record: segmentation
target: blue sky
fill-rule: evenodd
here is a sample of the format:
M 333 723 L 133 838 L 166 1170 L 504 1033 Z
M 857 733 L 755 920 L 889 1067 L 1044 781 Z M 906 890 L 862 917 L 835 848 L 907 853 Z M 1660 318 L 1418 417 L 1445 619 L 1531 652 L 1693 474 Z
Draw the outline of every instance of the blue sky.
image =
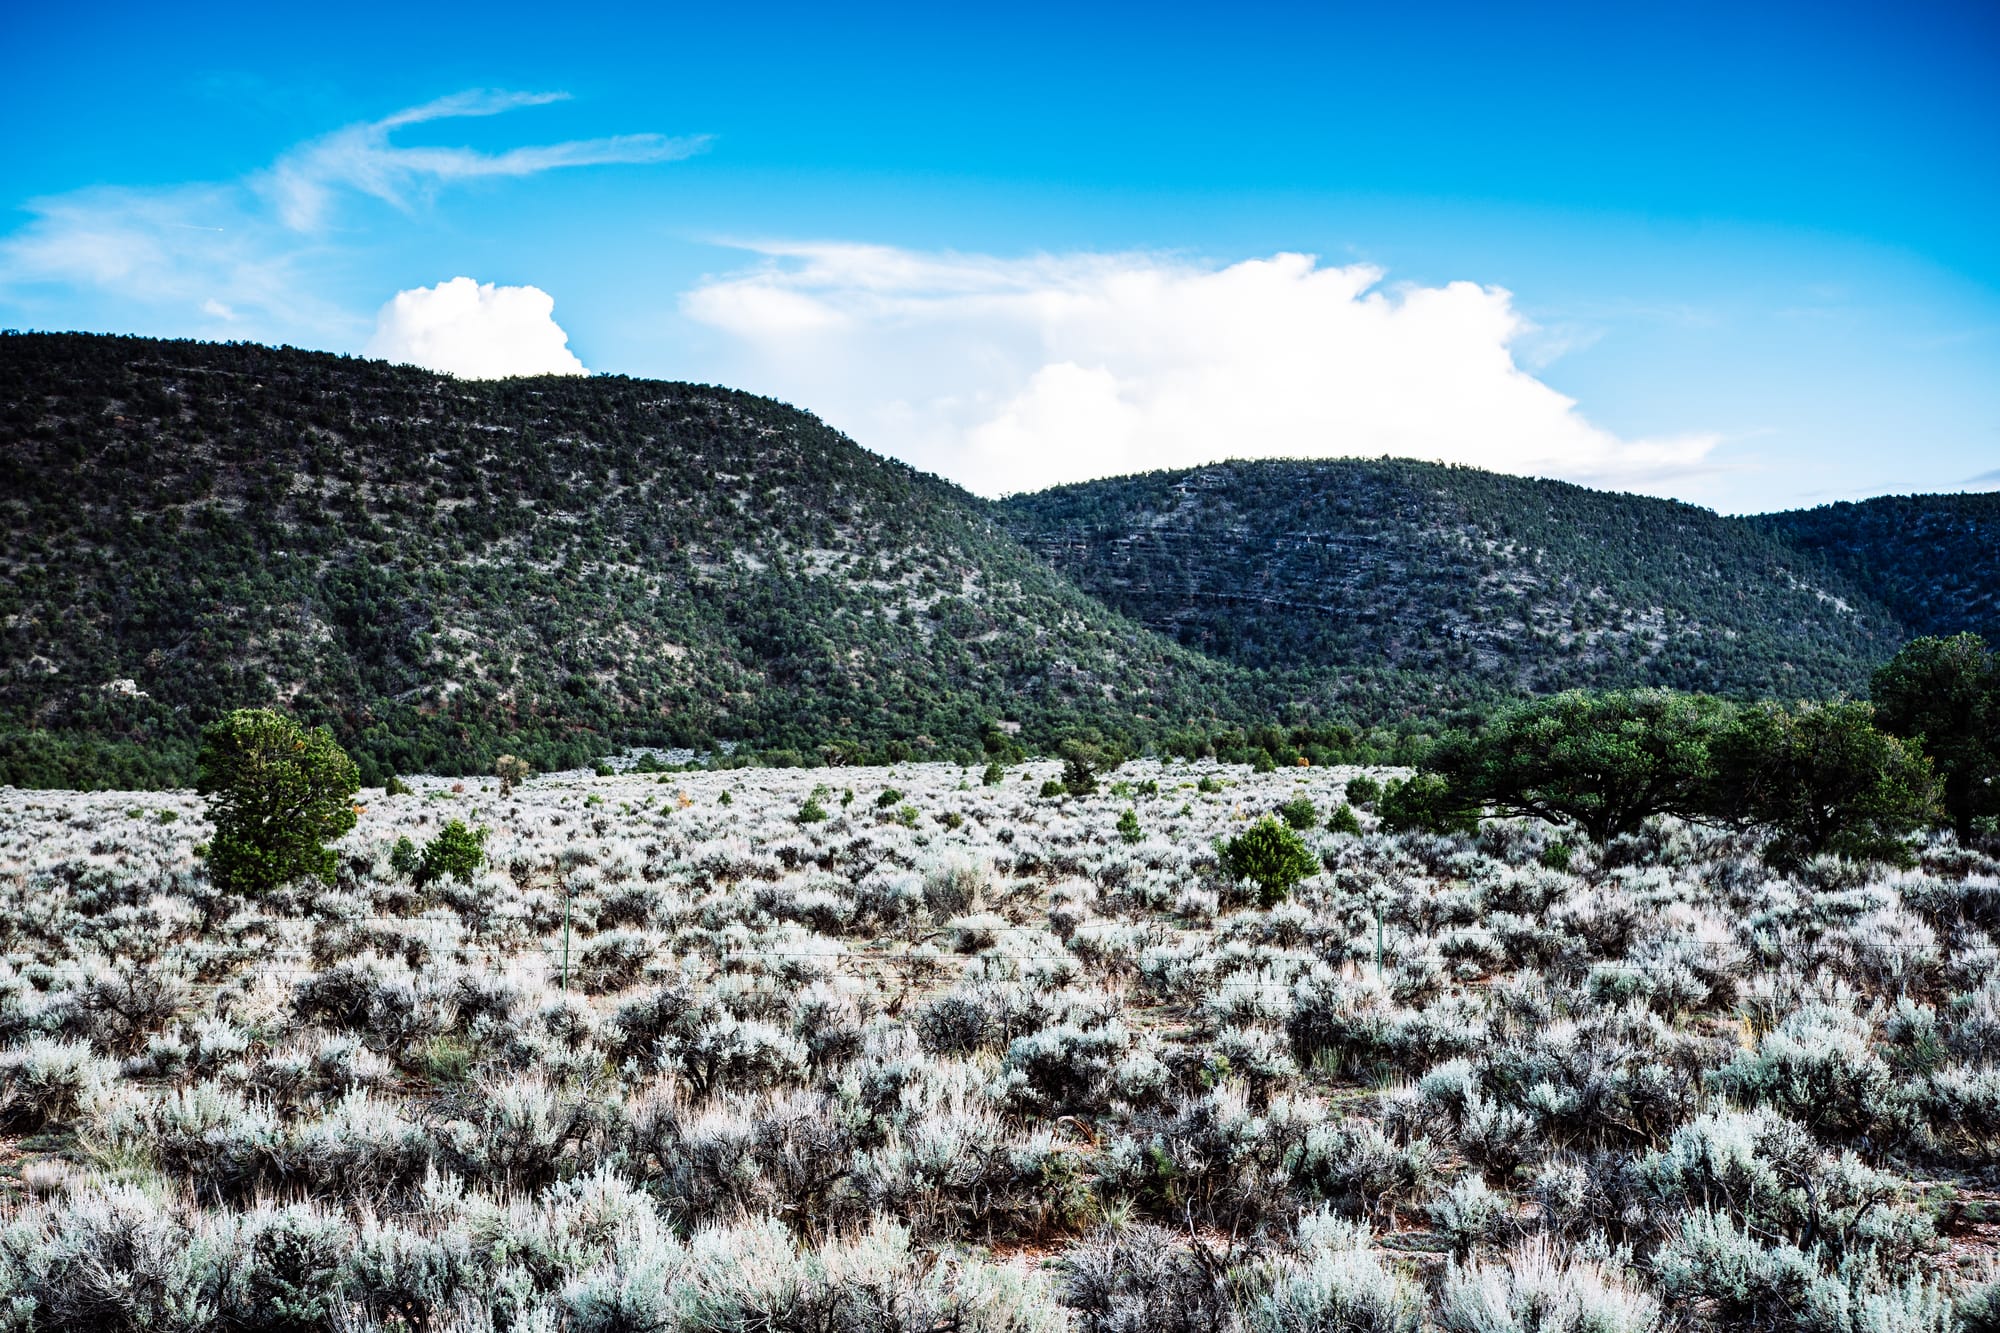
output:
M 862 441 L 991 493 L 1149 466 L 1275 453 L 1409 453 L 1678 496 L 1735 511 L 2000 482 L 2000 8 L 1915 5 L 997 7 L 989 12 L 765 6 L 609 10 L 217 7 L 11 7 L 1 20 L 0 325 L 262 340 L 394 356 L 468 373 L 577 369 L 733 383 L 814 409 Z

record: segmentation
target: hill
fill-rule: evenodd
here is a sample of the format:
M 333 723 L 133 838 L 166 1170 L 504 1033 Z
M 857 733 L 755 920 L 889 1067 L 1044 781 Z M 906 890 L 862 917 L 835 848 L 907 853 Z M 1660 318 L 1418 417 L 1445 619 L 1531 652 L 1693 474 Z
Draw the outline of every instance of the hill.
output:
M 188 781 L 199 725 L 227 707 L 275 701 L 334 728 L 368 773 L 482 771 L 502 750 L 567 767 L 628 745 L 739 746 L 776 761 L 975 757 L 1007 732 L 1032 749 L 1095 730 L 1117 742 L 1290 754 L 1264 723 L 1311 727 L 1318 756 L 1387 760 L 1463 709 L 1561 687 L 1658 684 L 1738 695 L 1854 692 L 1910 632 L 1994 623 L 1996 497 L 1920 497 L 1741 520 L 1680 504 L 1477 471 L 1398 461 L 1250 462 L 1100 481 L 992 504 L 864 449 L 805 412 L 726 388 L 603 377 L 467 382 L 406 367 L 288 349 L 62 334 L 0 334 L 0 782 L 138 786 Z
M 1895 614 L 1848 575 L 1789 543 L 1782 532 L 1685 504 L 1411 460 L 1242 461 L 1078 484 L 1003 500 L 997 510 L 1017 535 L 1107 604 L 1192 647 L 1250 667 L 1326 668 L 1367 661 L 1437 678 L 1464 692 L 1541 692 L 1576 686 L 1660 685 L 1738 695 L 1802 695 L 1865 688 L 1868 671 L 1907 637 Z
M 1161 639 L 1096 603 L 1018 544 L 976 500 L 953 486 L 867 452 L 805 412 L 729 389 L 601 377 L 465 382 L 415 369 L 287 349 L 75 335 L 4 335 L 0 353 L 0 781 L 185 782 L 198 724 L 226 707 L 276 700 L 333 727 L 373 771 L 465 771 L 510 748 L 546 765 L 580 762 L 622 744 L 746 743 L 758 749 L 891 758 L 977 754 L 984 723 L 1017 722 L 1030 742 L 1108 720 L 1138 736 L 1239 706 L 1241 677 Z
M 1858 586 L 1865 587 L 1914 634 L 1948 634 L 1967 629 L 2000 643 L 2000 492 L 1894 496 L 1761 516 L 1745 521 L 1816 556 Z

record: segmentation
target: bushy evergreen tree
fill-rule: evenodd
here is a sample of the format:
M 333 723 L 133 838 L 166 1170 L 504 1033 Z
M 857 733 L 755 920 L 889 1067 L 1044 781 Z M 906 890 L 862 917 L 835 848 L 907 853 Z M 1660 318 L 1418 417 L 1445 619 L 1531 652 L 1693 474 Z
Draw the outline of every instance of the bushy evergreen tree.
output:
M 1302 794 L 1282 803 L 1277 812 L 1292 829 L 1306 831 L 1317 826 L 1320 820 L 1319 811 L 1310 798 Z
M 1318 872 L 1319 863 L 1294 831 L 1275 818 L 1267 816 L 1224 844 L 1222 851 L 1223 867 L 1233 880 L 1248 880 L 1258 888 L 1260 904 L 1268 907 L 1284 899 L 1299 882 Z
M 1711 697 L 1650 689 L 1597 693 L 1571 691 L 1506 709 L 1478 734 L 1458 733 L 1443 740 L 1426 760 L 1425 769 L 1443 778 L 1454 795 L 1469 805 L 1575 825 L 1596 841 L 1635 831 L 1654 814 L 1701 815 L 1710 779 L 1709 741 L 1730 716 L 1728 705 Z
M 1740 824 L 1769 827 L 1775 836 L 1769 853 L 1775 864 L 1791 865 L 1825 852 L 1856 859 L 1907 860 L 1906 838 L 1930 819 L 1937 806 L 1929 762 L 1917 749 L 1876 727 L 1873 707 L 1864 702 L 1840 701 L 1829 703 L 1804 702 L 1792 707 L 1770 703 L 1748 706 L 1716 734 L 1711 747 L 1713 782 L 1708 811 Z
M 460 819 L 452 819 L 424 847 L 413 879 L 422 887 L 446 878 L 469 884 L 484 863 L 485 857 L 484 846 L 489 830 L 483 827 L 473 829 Z
M 352 830 L 357 820 L 352 798 L 359 789 L 358 768 L 325 727 L 307 728 L 286 714 L 262 708 L 234 710 L 204 730 L 196 787 L 207 799 L 215 833 L 206 853 L 210 876 L 217 886 L 231 892 L 256 895 L 300 878 L 332 879 L 336 855 L 324 844 Z
M 1477 828 L 1479 808 L 1452 787 L 1443 776 L 1431 772 L 1420 771 L 1404 779 L 1392 779 L 1383 789 L 1377 804 L 1383 828 L 1390 832 L 1420 831 L 1433 833 L 1470 832 Z
M 1874 675 L 1871 692 L 1881 726 L 1918 745 L 1935 765 L 1943 811 L 1962 841 L 1970 835 L 1977 818 L 2000 814 L 2000 660 L 1977 634 L 1963 633 L 1946 638 L 1926 637 L 1911 641 Z

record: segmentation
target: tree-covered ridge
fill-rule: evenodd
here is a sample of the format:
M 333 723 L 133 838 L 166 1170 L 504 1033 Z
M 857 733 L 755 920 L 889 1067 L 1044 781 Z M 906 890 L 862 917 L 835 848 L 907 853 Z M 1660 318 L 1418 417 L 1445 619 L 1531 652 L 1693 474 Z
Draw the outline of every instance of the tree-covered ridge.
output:
M 1413 756 L 1428 734 L 1526 691 L 1641 685 L 1792 698 L 1859 689 L 1908 632 L 1858 581 L 1884 568 L 1788 544 L 1772 520 L 1728 520 L 1694 507 L 1454 468 L 1388 461 L 1238 464 L 1087 484 L 989 506 L 951 485 L 870 453 L 802 411 L 729 389 L 604 377 L 465 382 L 406 367 L 286 349 L 75 335 L 0 335 L 0 783 L 144 786 L 190 782 L 199 727 L 232 708 L 275 704 L 331 728 L 373 782 L 390 771 L 483 772 L 504 752 L 541 767 L 577 764 L 625 745 L 740 743 L 780 761 L 976 757 L 996 743 L 1045 751 L 1078 736 L 1114 749 L 1383 761 Z M 1974 534 L 1936 557 L 1975 593 L 2000 577 Z M 1923 562 L 1911 555 L 1895 587 L 1924 592 Z
M 1370 661 L 1459 683 L 1461 689 L 1535 693 L 1574 687 L 1657 685 L 1730 694 L 1794 697 L 1858 688 L 1906 636 L 1891 614 L 1852 583 L 1769 532 L 1692 505 L 1408 460 L 1241 462 L 1083 483 L 1006 500 L 999 509 L 1016 533 L 1106 603 L 1192 646 L 1250 666 L 1339 666 Z
M 1914 633 L 1945 635 L 1964 631 L 2000 640 L 2000 492 L 1893 496 L 1761 516 L 1745 521 L 1788 541 L 1869 590 Z
M 982 724 L 1018 721 L 1032 740 L 1109 718 L 1142 732 L 1239 707 L 1241 681 L 1101 607 L 1035 558 L 958 488 L 867 452 L 804 412 L 730 389 L 597 377 L 466 383 L 415 369 L 287 349 L 72 335 L 6 335 L 0 343 L 0 761 L 73 765 L 129 784 L 187 770 L 198 725 L 232 707 L 276 702 L 334 729 L 370 770 L 483 770 L 504 749 L 545 764 L 576 761 L 624 743 L 750 742 L 759 749 L 926 755 L 976 751 Z M 94 756 L 50 756 L 50 736 L 95 738 Z

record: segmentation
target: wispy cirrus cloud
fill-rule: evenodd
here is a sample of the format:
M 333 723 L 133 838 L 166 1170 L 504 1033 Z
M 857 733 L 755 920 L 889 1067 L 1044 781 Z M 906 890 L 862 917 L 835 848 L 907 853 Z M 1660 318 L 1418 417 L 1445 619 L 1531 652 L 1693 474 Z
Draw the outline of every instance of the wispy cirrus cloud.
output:
M 684 313 L 732 339 L 734 382 L 809 404 L 872 446 L 989 494 L 1225 458 L 1399 455 L 1653 491 L 1713 468 L 1714 433 L 1627 439 L 1588 420 L 1577 403 L 1524 368 L 1521 346 L 1535 330 L 1505 289 L 1461 281 L 1438 286 L 1388 285 L 1383 270 L 1367 264 L 1328 266 L 1303 253 L 1217 265 L 1146 253 L 1088 253 L 1007 258 L 835 243 L 759 243 L 751 267 L 711 279 L 683 298 Z
M 42 303 L 59 312 L 75 307 L 79 297 L 109 301 L 128 313 L 127 326 L 142 327 L 155 316 L 179 333 L 252 338 L 344 337 L 362 325 L 339 301 L 323 295 L 315 273 L 331 256 L 322 240 L 296 234 L 260 207 L 254 193 L 239 184 L 223 183 L 144 189 L 100 187 L 30 202 L 28 223 L 0 242 L 0 292 L 28 311 Z M 60 315 L 58 327 L 73 321 Z
M 402 146 L 391 141 L 395 130 L 438 120 L 491 116 L 568 99 L 566 94 L 470 90 L 397 112 L 378 120 L 344 127 L 287 151 L 256 183 L 272 200 L 285 225 L 304 232 L 322 225 L 333 202 L 345 191 L 360 192 L 405 211 L 443 185 L 484 178 L 529 176 L 560 168 L 675 161 L 698 153 L 708 144 L 707 136 L 672 137 L 649 132 L 520 147 L 490 154 L 467 148 Z
M 87 292 L 161 315 L 180 331 L 232 337 L 356 340 L 370 325 L 369 315 L 326 293 L 336 288 L 325 272 L 338 266 L 342 251 L 331 226 L 354 201 L 371 200 L 410 214 L 429 202 L 446 186 L 482 179 L 527 177 L 562 168 L 675 161 L 702 151 L 708 138 L 640 133 L 517 147 L 497 151 L 400 144 L 396 132 L 427 123 L 492 116 L 566 99 L 566 94 L 470 90 L 333 131 L 287 149 L 270 165 L 235 180 L 143 188 L 99 187 L 31 200 L 24 207 L 29 221 L 0 240 L 0 291 L 32 309 L 34 294 Z

